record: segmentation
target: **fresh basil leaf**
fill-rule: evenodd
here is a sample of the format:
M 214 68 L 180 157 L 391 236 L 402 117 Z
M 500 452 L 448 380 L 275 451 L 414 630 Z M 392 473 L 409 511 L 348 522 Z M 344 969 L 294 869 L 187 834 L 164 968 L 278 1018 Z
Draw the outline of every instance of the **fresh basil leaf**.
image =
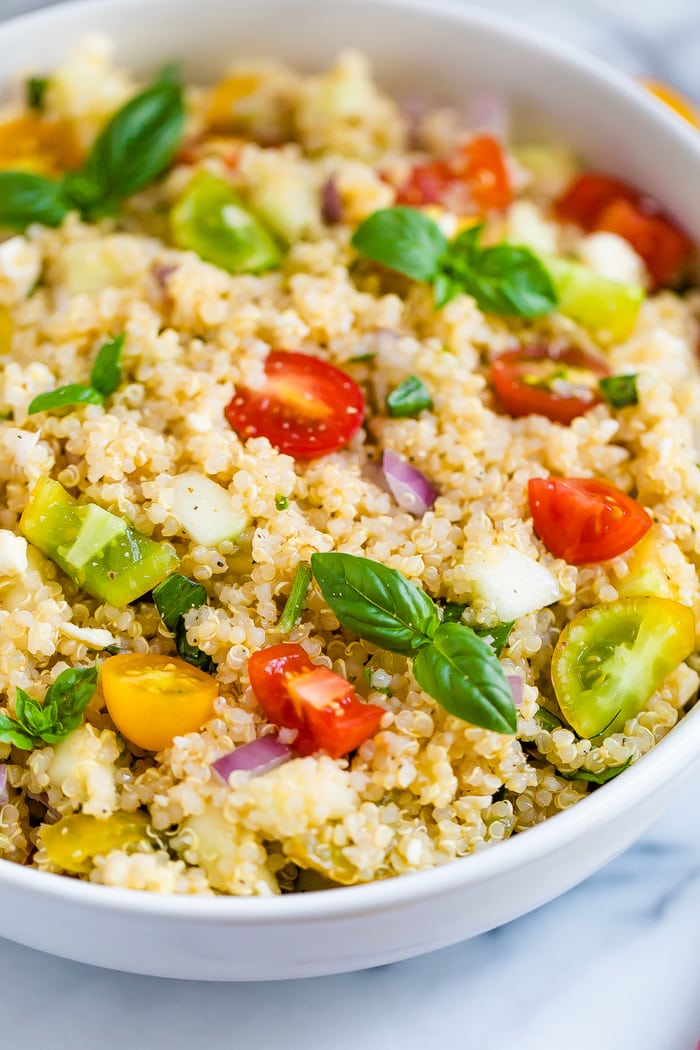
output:
M 598 785 L 603 785 L 616 777 L 630 766 L 632 762 L 632 755 L 626 762 L 620 765 L 608 768 L 598 773 L 580 769 L 572 773 L 567 773 L 557 770 L 558 775 L 567 780 L 572 781 L 580 780 L 589 782 Z
M 638 401 L 637 380 L 636 374 L 608 376 L 599 380 L 599 388 L 606 402 L 615 408 L 620 408 L 637 405 Z
M 52 391 L 46 392 L 36 396 L 29 404 L 27 411 L 29 415 L 41 412 L 82 404 L 104 404 L 104 399 L 101 393 L 89 386 L 78 384 L 69 384 Z
M 64 180 L 64 192 L 78 207 L 85 219 L 93 219 L 114 213 L 122 200 L 132 195 L 162 175 L 172 161 L 180 143 L 184 126 L 185 115 L 182 86 L 169 76 L 158 79 L 148 88 L 134 97 L 115 113 L 95 140 L 82 171 L 69 173 Z
M 510 634 L 514 625 L 514 621 L 501 623 L 491 628 L 480 627 L 474 628 L 474 632 L 481 638 L 487 642 L 497 657 L 500 657 L 503 651 L 507 645 Z
M 43 111 L 44 107 L 45 97 L 50 82 L 48 78 L 39 76 L 29 76 L 25 83 L 27 104 L 29 108 L 39 111 Z
M 441 606 L 442 616 L 442 622 L 446 622 L 462 623 L 462 617 L 467 605 L 455 602 L 446 602 Z
M 99 350 L 91 371 L 91 386 L 105 398 L 109 397 L 119 386 L 121 382 L 121 355 L 125 340 L 125 333 L 121 334 L 103 344 Z
M 216 670 L 216 666 L 210 655 L 188 642 L 184 619 L 181 618 L 176 631 L 176 646 L 179 656 L 188 663 L 207 673 L 211 674 Z
M 11 744 L 23 750 L 31 750 L 34 745 L 32 737 L 25 733 L 14 719 L 5 714 L 0 714 L 0 742 Z
M 325 600 L 343 626 L 357 634 L 363 639 L 393 652 L 411 654 L 429 642 L 439 625 L 439 614 L 436 604 L 420 589 L 398 572 L 370 559 L 342 553 L 314 553 L 311 557 L 312 572 Z
M 61 741 L 81 724 L 84 711 L 94 694 L 97 680 L 97 668 L 93 666 L 88 668 L 68 668 L 61 673 L 47 691 L 44 701 L 40 703 L 23 690 L 17 689 L 15 702 L 16 724 L 29 743 L 29 748 L 42 743 L 52 744 Z
M 444 271 L 468 294 L 474 298 L 480 308 L 486 312 L 507 316 L 536 317 L 550 312 L 556 307 L 558 300 L 551 278 L 537 256 L 527 248 L 505 243 L 482 249 L 478 244 L 482 228 L 477 226 L 463 231 L 450 245 L 443 267 Z
M 194 581 L 178 573 L 173 573 L 153 589 L 152 594 L 156 607 L 167 630 L 172 633 L 176 632 L 182 616 L 191 609 L 207 604 L 207 595 L 206 590 L 202 584 Z
M 447 239 L 435 222 L 422 212 L 412 208 L 400 206 L 376 211 L 363 221 L 354 233 L 351 243 L 360 254 L 395 271 L 419 281 L 432 282 L 440 270 L 440 262 L 448 247 Z
M 436 309 L 440 309 L 456 296 L 464 291 L 463 282 L 445 271 L 438 273 L 433 284 L 434 298 L 434 304 Z
M 546 708 L 540 707 L 535 714 L 534 719 L 538 726 L 542 729 L 551 733 L 560 728 L 564 728 L 564 722 Z
M 282 614 L 278 623 L 278 629 L 281 634 L 286 634 L 300 621 L 305 604 L 312 577 L 311 567 L 308 562 L 302 561 L 298 565 L 289 595 Z
M 424 409 L 431 409 L 433 405 L 431 395 L 422 380 L 414 375 L 410 375 L 388 394 L 386 400 L 387 412 L 390 418 L 402 418 L 415 416 Z
M 491 648 L 465 625 L 443 622 L 437 629 L 431 642 L 420 649 L 414 658 L 413 673 L 420 686 L 452 715 L 479 727 L 504 734 L 515 734 L 517 727 L 517 715 L 511 691 L 503 671 Z
M 65 198 L 61 185 L 40 175 L 18 171 L 1 171 L 0 176 L 0 226 L 22 232 L 33 223 L 39 223 L 49 227 L 58 227 L 70 211 L 70 204 Z

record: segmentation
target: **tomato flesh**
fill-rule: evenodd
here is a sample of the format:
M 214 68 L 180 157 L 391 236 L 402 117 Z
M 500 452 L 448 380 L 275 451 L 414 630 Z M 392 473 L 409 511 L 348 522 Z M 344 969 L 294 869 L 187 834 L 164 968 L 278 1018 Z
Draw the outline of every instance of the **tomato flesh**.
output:
M 644 261 L 655 288 L 677 284 L 686 275 L 693 252 L 693 244 L 685 232 L 657 201 L 621 180 L 599 173 L 585 173 L 574 180 L 556 204 L 556 210 L 561 217 L 578 225 L 587 231 L 608 231 L 624 238 Z
M 559 351 L 544 347 L 530 347 L 501 353 L 491 361 L 490 380 L 505 410 L 515 418 L 536 413 L 556 422 L 566 425 L 601 401 L 598 385 L 599 378 L 609 375 L 606 365 L 596 357 L 574 348 Z
M 362 392 L 350 377 L 335 366 L 304 353 L 272 351 L 268 356 L 265 367 L 266 383 L 261 389 L 240 388 L 226 409 L 227 420 L 242 439 L 264 436 L 280 451 L 299 459 L 316 458 L 344 447 L 361 427 L 364 418 L 365 406 Z
M 491 210 L 504 210 L 511 203 L 513 195 L 503 151 L 498 141 L 491 135 L 480 135 L 458 148 L 446 158 L 414 166 L 407 180 L 398 192 L 398 203 L 419 206 L 430 204 L 439 204 L 458 214 L 482 214 Z
M 654 597 L 628 597 L 581 611 L 562 632 L 554 651 L 551 668 L 552 680 L 561 711 L 573 729 L 584 739 L 622 731 L 627 720 L 640 713 L 671 672 L 692 653 L 695 645 L 695 617 L 691 609 L 669 599 Z
M 327 669 L 314 665 L 300 645 L 286 643 L 260 650 L 249 658 L 248 669 L 251 687 L 268 720 L 278 726 L 298 731 L 293 747 L 301 755 L 308 755 L 322 748 L 334 759 L 348 754 L 376 732 L 385 711 L 377 705 L 363 702 L 356 696 L 350 683 Z
M 579 564 L 604 561 L 616 557 L 633 547 L 647 533 L 653 522 L 646 511 L 637 501 L 609 483 L 596 479 L 570 479 L 549 477 L 529 479 L 528 490 L 531 514 L 538 534 L 552 554 L 572 564 Z
M 144 750 L 159 751 L 171 745 L 175 736 L 197 731 L 214 715 L 214 701 L 218 694 L 218 687 L 214 678 L 181 659 L 158 654 L 131 654 L 114 655 L 103 663 L 100 673 L 100 683 L 110 717 L 124 737 Z

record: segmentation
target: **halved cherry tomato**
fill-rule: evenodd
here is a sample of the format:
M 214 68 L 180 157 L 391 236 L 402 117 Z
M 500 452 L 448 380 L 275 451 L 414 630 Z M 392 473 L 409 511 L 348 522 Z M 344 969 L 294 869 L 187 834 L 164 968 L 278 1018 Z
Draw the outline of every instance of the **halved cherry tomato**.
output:
M 645 263 L 655 288 L 676 284 L 685 276 L 693 251 L 693 244 L 685 232 L 656 200 L 619 179 L 599 173 L 585 173 L 575 179 L 556 204 L 556 210 L 561 217 L 579 225 L 588 231 L 605 231 L 614 233 L 628 241 Z
M 363 702 L 356 696 L 350 683 L 327 669 L 313 664 L 301 646 L 294 644 L 279 644 L 254 653 L 247 662 L 250 684 L 257 699 L 270 722 L 278 726 L 299 730 L 293 746 L 300 755 L 308 755 L 321 748 L 335 758 L 348 754 L 376 732 L 385 711 L 377 705 Z
M 642 539 L 652 525 L 652 520 L 646 511 L 637 501 L 609 483 L 596 479 L 573 479 L 548 477 L 529 479 L 528 490 L 531 514 L 538 534 L 552 554 L 572 564 L 606 561 L 627 551 Z
M 562 713 L 574 730 L 584 738 L 622 731 L 627 720 L 640 713 L 671 672 L 692 653 L 695 645 L 695 617 L 691 609 L 669 599 L 654 597 L 630 597 L 582 610 L 562 632 L 555 648 L 551 666 L 552 681 Z
M 645 79 L 640 82 L 649 92 L 693 126 L 700 129 L 700 109 L 696 103 L 685 96 L 675 88 L 663 82 Z
M 159 654 L 130 654 L 115 655 L 103 663 L 100 672 L 100 683 L 110 717 L 123 736 L 144 750 L 159 751 L 171 744 L 175 736 L 197 731 L 214 715 L 214 701 L 218 694 L 218 683 L 209 675 L 181 659 Z
M 601 401 L 598 385 L 599 378 L 609 375 L 607 367 L 601 360 L 576 348 L 560 350 L 544 347 L 530 347 L 501 353 L 491 361 L 490 380 L 507 412 L 514 417 L 537 414 L 556 422 L 566 425 Z
M 303 353 L 273 351 L 268 356 L 265 367 L 267 382 L 261 389 L 240 388 L 226 409 L 227 420 L 242 439 L 264 436 L 280 451 L 299 459 L 316 458 L 344 447 L 361 427 L 365 412 L 363 395 L 356 383 L 345 373 L 324 361 Z
M 480 135 L 458 148 L 446 158 L 414 166 L 406 182 L 398 191 L 398 202 L 416 206 L 439 204 L 458 214 L 481 214 L 490 210 L 503 210 L 510 204 L 513 194 L 502 148 L 494 136 Z
M 45 175 L 57 175 L 79 166 L 82 159 L 82 153 L 71 124 L 67 121 L 49 120 L 41 114 L 33 111 L 0 125 L 0 169 L 23 170 Z

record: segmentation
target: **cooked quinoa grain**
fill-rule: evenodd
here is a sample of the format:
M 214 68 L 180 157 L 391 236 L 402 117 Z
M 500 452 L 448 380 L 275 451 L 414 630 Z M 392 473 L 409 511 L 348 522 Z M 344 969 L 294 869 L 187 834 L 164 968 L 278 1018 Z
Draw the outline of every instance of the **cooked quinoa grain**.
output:
M 428 112 L 410 128 L 398 104 L 377 86 L 363 56 L 348 52 L 328 71 L 307 76 L 273 62 L 235 65 L 214 88 L 186 87 L 182 138 L 165 168 L 101 218 L 70 207 L 60 224 L 5 231 L 0 247 L 0 681 L 0 858 L 97 883 L 165 893 L 257 895 L 353 884 L 431 868 L 502 841 L 570 807 L 649 751 L 696 700 L 699 680 L 692 619 L 700 614 L 700 373 L 697 360 L 700 300 L 696 291 L 677 293 L 620 234 L 583 226 L 554 206 L 579 169 L 560 146 L 517 151 L 491 141 L 506 199 L 483 202 L 453 158 L 481 141 L 454 113 Z M 536 258 L 572 260 L 590 278 L 613 281 L 635 306 L 623 332 L 619 313 L 593 324 L 559 297 L 550 310 L 501 312 L 463 284 L 437 309 L 433 288 L 350 243 L 361 223 L 398 204 L 434 221 L 448 241 L 483 221 L 482 246 L 525 244 Z M 507 703 L 515 732 L 448 711 L 418 680 L 411 655 L 365 639 L 347 626 L 311 571 L 329 551 L 373 560 L 430 596 L 442 617 L 484 636 L 478 656 L 514 693 Z M 633 498 L 641 534 L 625 546 L 595 558 L 559 548 L 535 514 L 528 482 L 547 479 L 597 479 Z M 109 44 L 94 37 L 51 74 L 42 122 L 67 128 L 82 158 L 119 107 L 144 86 L 113 65 Z M 81 513 L 148 547 L 155 568 L 136 595 L 117 590 L 119 571 L 91 585 L 86 573 L 98 545 L 76 563 L 76 534 L 57 549 L 28 527 L 28 511 L 48 481 Z M 315 733 L 305 692 L 286 720 L 251 684 L 253 656 L 279 644 L 298 648 L 301 672 L 337 691 L 328 710 L 347 702 L 373 725 L 345 747 Z M 338 402 L 299 436 L 304 403 L 276 436 L 269 431 L 270 353 L 288 369 L 296 353 L 341 370 L 365 408 Z M 198 184 L 203 195 L 235 191 L 229 203 L 261 254 L 246 265 L 211 261 L 183 201 Z M 603 666 L 602 678 L 564 678 L 561 633 L 583 610 L 633 608 L 644 623 L 620 639 L 612 621 L 582 654 Z M 627 644 L 641 693 L 622 701 L 587 735 L 576 697 L 588 688 L 594 706 L 616 646 Z M 74 724 L 26 730 L 25 693 L 43 718 L 75 668 L 91 685 Z M 677 654 L 660 653 L 665 672 L 649 691 L 635 632 L 665 614 L 679 637 Z M 534 352 L 520 387 L 545 397 L 525 412 L 514 410 L 494 380 L 493 359 L 524 348 Z M 635 375 L 635 400 L 618 407 L 601 396 L 587 361 L 592 354 L 609 375 Z M 93 391 L 92 400 L 37 410 L 32 402 L 71 383 Z M 255 741 L 275 745 L 280 763 L 221 766 Z M 0 155 L 0 166 L 52 175 L 40 134 L 34 158 Z M 400 413 L 388 413 L 386 399 L 411 377 L 422 385 L 421 405 L 412 410 L 410 384 Z M 167 621 L 174 572 L 189 580 L 192 598 Z M 583 401 L 570 420 L 550 418 L 542 405 L 560 398 Z M 115 384 L 105 379 L 103 347 L 121 335 Z M 29 119 L 20 101 L 9 104 L 4 121 Z M 185 674 L 172 696 L 157 675 Z M 391 477 L 386 453 L 399 457 L 401 477 Z M 160 688 L 168 695 L 167 710 L 149 704 Z M 487 636 L 501 629 L 504 644 L 493 653 Z M 336 447 L 314 453 L 331 429 Z M 48 513 L 64 498 L 46 489 Z M 153 664 L 156 686 L 141 677 Z M 60 825 L 62 847 L 47 833 Z

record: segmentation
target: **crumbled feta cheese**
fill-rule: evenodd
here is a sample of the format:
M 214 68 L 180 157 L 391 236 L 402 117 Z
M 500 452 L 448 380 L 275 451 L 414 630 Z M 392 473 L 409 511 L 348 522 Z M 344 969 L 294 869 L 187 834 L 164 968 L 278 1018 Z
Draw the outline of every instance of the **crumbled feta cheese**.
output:
M 513 203 L 509 209 L 507 218 L 508 228 L 508 238 L 512 243 L 525 246 L 536 252 L 546 254 L 558 254 L 558 229 L 557 225 L 544 219 L 539 208 L 529 201 L 520 200 Z
M 60 631 L 67 637 L 77 641 L 82 642 L 91 648 L 98 649 L 103 649 L 111 645 L 115 644 L 115 639 L 111 632 L 105 629 L 95 628 L 81 628 L 71 622 L 60 624 Z
M 0 300 L 6 303 L 11 303 L 25 298 L 39 279 L 42 263 L 41 254 L 37 246 L 28 241 L 26 237 L 20 235 L 10 238 L 0 245 Z
M 28 547 L 27 542 L 23 537 L 19 536 L 8 530 L 0 529 L 0 576 L 7 577 L 19 575 L 27 571 L 28 565 L 27 551 Z
M 582 238 L 578 246 L 577 255 L 585 263 L 598 275 L 607 279 L 630 285 L 643 286 L 647 283 L 646 267 L 642 259 L 624 239 L 615 234 L 607 232 L 597 232 Z

